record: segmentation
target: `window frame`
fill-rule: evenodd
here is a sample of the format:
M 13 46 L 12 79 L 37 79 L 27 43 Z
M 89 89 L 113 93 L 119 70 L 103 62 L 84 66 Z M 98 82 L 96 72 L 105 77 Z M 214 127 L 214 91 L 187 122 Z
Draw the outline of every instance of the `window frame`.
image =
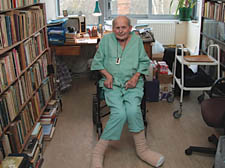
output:
M 129 15 L 128 16 L 135 19 L 144 19 L 161 20 L 178 20 L 178 16 L 174 15 L 153 15 L 152 12 L 152 7 L 151 9 L 152 4 L 152 0 L 149 0 L 148 10 L 148 14 L 144 14 L 136 15 L 133 14 Z M 111 14 L 111 8 L 110 10 L 111 4 L 111 0 L 99 0 L 100 6 L 103 13 L 103 14 L 100 18 L 101 22 L 104 23 L 103 19 L 108 20 L 110 20 L 114 18 L 119 15 L 117 15 Z M 59 1 L 61 0 L 56 0 L 57 15 L 59 16 L 60 14 L 60 6 Z M 194 11 L 196 11 L 196 5 L 193 10 Z
M 126 15 L 132 18 L 139 19 L 145 19 L 162 20 L 171 20 L 178 19 L 178 16 L 174 15 L 153 15 L 152 12 L 152 7 L 151 9 L 152 4 L 152 0 L 147 0 L 149 1 L 148 10 L 148 14 L 142 14 L 136 15 L 132 14 L 130 15 Z M 99 3 L 104 2 L 104 16 L 105 19 L 109 19 L 109 20 L 114 18 L 119 15 L 117 15 L 111 14 L 111 12 L 109 8 L 110 5 L 111 7 L 111 0 L 98 0 L 101 2 Z M 106 10 L 105 9 L 107 9 L 108 7 L 108 11 Z

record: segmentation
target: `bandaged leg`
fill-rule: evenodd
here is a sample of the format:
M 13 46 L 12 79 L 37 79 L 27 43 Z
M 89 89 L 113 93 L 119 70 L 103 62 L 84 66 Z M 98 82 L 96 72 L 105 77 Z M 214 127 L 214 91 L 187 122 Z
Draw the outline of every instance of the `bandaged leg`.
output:
M 144 133 L 144 131 L 142 131 L 138 133 L 133 133 L 134 140 L 135 142 L 137 155 L 144 161 L 155 167 L 157 167 L 161 166 L 164 162 L 165 158 L 160 154 L 156 152 L 150 150 L 146 143 L 146 139 Z
M 109 142 L 110 141 L 106 140 L 100 139 L 96 145 L 93 151 L 92 156 L 92 161 L 91 168 L 103 168 L 103 164 L 104 154 L 108 146 Z

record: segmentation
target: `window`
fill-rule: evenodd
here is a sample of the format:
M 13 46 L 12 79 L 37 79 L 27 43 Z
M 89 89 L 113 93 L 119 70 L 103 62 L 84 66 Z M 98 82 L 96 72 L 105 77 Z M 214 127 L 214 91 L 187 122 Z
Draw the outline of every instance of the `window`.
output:
M 171 0 L 108 0 L 108 4 L 109 2 L 111 7 L 111 12 L 109 12 L 108 18 L 113 17 L 117 15 L 129 15 L 133 17 L 152 18 L 156 17 L 157 18 L 170 18 L 174 17 L 175 12 L 178 1 L 179 0 L 174 0 L 173 5 L 170 12 L 170 4 Z
M 173 7 L 170 14 L 169 7 L 171 0 L 98 0 L 101 4 L 101 9 L 104 14 L 104 18 L 106 19 L 110 19 L 118 15 L 128 15 L 133 18 L 138 18 L 142 19 L 149 18 L 158 18 L 163 19 L 174 18 L 176 7 L 178 0 L 174 0 Z M 58 13 L 59 15 L 63 15 L 62 11 L 67 10 L 69 15 L 78 15 L 81 11 L 86 17 L 87 23 L 90 24 L 94 24 L 98 23 L 99 18 L 92 15 L 93 10 L 94 12 L 95 4 L 95 0 L 57 0 L 58 2 Z
M 63 10 L 67 10 L 69 15 L 77 15 L 82 13 L 83 14 L 86 16 L 86 22 L 89 24 L 94 24 L 98 23 L 98 17 L 93 16 L 92 14 L 94 10 L 95 4 L 95 0 L 58 0 L 58 15 L 63 15 Z

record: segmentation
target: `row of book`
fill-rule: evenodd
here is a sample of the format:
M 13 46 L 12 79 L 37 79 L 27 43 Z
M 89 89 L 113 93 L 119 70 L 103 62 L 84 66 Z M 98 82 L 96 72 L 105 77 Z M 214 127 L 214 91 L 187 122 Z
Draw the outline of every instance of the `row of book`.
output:
M 36 33 L 33 37 L 28 39 L 23 43 L 20 44 L 19 55 L 20 55 L 21 65 L 22 69 L 24 69 L 32 63 L 36 58 L 38 56 L 45 50 L 46 46 L 44 42 L 44 36 L 45 36 L 43 31 L 39 31 L 41 32 Z
M 44 135 L 43 132 L 43 128 L 39 122 L 38 122 L 35 127 L 30 136 L 26 144 L 22 153 L 12 153 L 11 155 L 10 142 L 8 138 L 4 136 L 2 141 L 1 142 L 1 146 L 3 147 L 0 152 L 5 156 L 4 160 L 0 163 L 0 167 L 8 167 L 27 168 L 31 168 L 31 167 L 35 168 L 39 168 L 43 162 L 43 139 Z
M 43 162 L 43 146 L 44 140 L 47 141 L 52 139 L 56 126 L 57 119 L 56 117 L 58 114 L 60 110 L 60 104 L 58 100 L 53 100 L 49 101 L 47 106 L 41 118 L 46 118 L 50 117 L 52 119 L 51 123 L 47 124 L 43 124 L 41 120 L 37 122 L 31 134 L 28 139 L 26 144 L 24 144 L 24 148 L 21 152 L 23 153 L 17 153 L 17 148 L 20 144 L 21 143 L 17 144 L 16 142 L 12 143 L 11 138 L 11 132 L 9 135 L 6 131 L 6 134 L 3 134 L 2 138 L 0 142 L 0 153 L 5 157 L 4 159 L 0 164 L 0 166 L 6 166 L 6 167 L 10 164 L 7 162 L 12 161 L 10 165 L 15 164 L 12 166 L 18 167 L 29 168 L 33 167 L 34 168 L 40 168 Z M 22 120 L 17 120 L 19 121 L 13 122 L 17 124 L 10 124 L 13 126 L 8 129 L 12 131 L 14 130 L 16 135 L 17 134 L 17 130 L 23 130 L 23 128 L 19 128 L 19 124 L 16 123 L 21 123 Z M 19 135 L 16 140 L 19 141 Z
M 21 97 L 20 99 L 21 90 L 18 89 L 18 86 L 10 87 L 10 89 L 4 94 L 0 100 L 0 134 L 6 129 L 8 128 L 9 124 L 17 118 L 25 119 L 29 116 L 29 123 L 31 124 L 25 124 L 25 128 L 26 128 L 24 135 L 26 135 L 28 129 L 29 131 L 30 129 L 40 116 L 41 112 L 45 105 L 49 100 L 51 96 L 53 91 L 52 90 L 50 81 L 47 77 L 43 82 L 41 86 L 24 104 L 21 104 Z M 27 112 L 25 111 L 28 111 L 29 115 L 27 115 L 26 116 Z M 28 122 L 24 122 L 24 123 L 28 123 Z
M 39 0 L 0 0 L 0 10 L 7 10 L 9 9 L 22 7 L 36 3 L 38 3 L 41 1 Z
M 221 2 L 219 1 L 215 2 L 211 1 L 207 1 L 204 5 L 205 5 L 204 8 L 204 17 L 210 18 L 218 21 L 225 22 L 225 3 L 222 3 L 222 0 Z
M 25 55 L 25 52 L 22 55 L 22 51 L 26 50 L 27 46 L 29 49 L 34 44 L 29 42 L 32 42 L 28 39 L 26 44 L 21 44 L 20 47 L 19 51 L 15 48 L 11 51 L 4 54 L 4 55 L 5 56 L 0 58 L 0 93 L 6 88 L 12 84 L 17 78 L 24 78 L 23 76 L 25 76 L 25 78 L 31 78 L 33 80 L 38 79 L 39 82 L 47 76 L 47 59 L 48 53 L 44 53 L 41 58 L 40 58 L 26 71 L 22 77 L 21 77 L 22 73 L 21 74 L 22 70 L 26 68 L 26 64 L 27 66 L 31 65 L 36 58 L 36 54 L 40 53 L 38 52 L 43 52 L 44 48 L 43 46 L 37 53 L 33 50 L 28 50 Z
M 38 91 L 21 113 L 19 114 L 14 122 L 10 123 L 7 130 L 3 135 L 9 142 L 9 146 L 4 146 L 3 144 L 3 148 L 10 153 L 20 153 L 23 148 L 25 140 L 26 139 L 27 139 L 30 134 L 29 134 L 37 120 L 40 116 L 42 108 L 41 107 L 40 103 L 41 103 L 40 99 L 42 99 Z M 3 113 L 6 114 L 8 113 Z
M 45 25 L 45 19 L 43 11 L 40 7 L 41 6 L 34 6 L 29 8 L 29 10 L 17 10 L 11 11 L 1 14 L 0 15 L 0 49 L 3 48 L 10 46 L 22 40 L 23 39 L 28 37 L 40 29 Z

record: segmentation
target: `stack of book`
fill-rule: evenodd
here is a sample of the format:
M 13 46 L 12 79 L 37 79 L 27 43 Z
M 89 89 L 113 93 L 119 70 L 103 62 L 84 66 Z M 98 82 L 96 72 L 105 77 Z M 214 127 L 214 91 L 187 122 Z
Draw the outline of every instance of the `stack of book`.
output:
M 75 43 L 75 39 L 76 33 L 74 32 L 71 33 L 67 31 L 65 34 L 65 39 L 66 37 L 65 42 L 66 43 Z
M 48 31 L 47 29 L 48 35 L 48 39 L 50 43 L 50 44 L 55 45 L 63 45 L 65 41 L 65 36 L 66 28 L 65 26 L 68 19 L 66 18 L 62 18 L 64 19 L 58 19 L 49 21 L 48 24 Z
M 55 129 L 57 120 L 57 116 L 56 118 L 59 109 L 58 104 L 56 100 L 51 100 L 53 101 L 50 101 L 47 107 L 43 113 L 40 119 L 40 122 L 43 127 L 44 140 L 51 140 L 53 136 Z
M 41 167 L 43 160 L 43 153 L 42 155 L 43 147 L 43 138 L 44 134 L 43 133 L 43 128 L 39 121 L 33 131 L 24 149 L 23 153 L 27 154 L 29 158 L 30 163 L 36 168 Z

